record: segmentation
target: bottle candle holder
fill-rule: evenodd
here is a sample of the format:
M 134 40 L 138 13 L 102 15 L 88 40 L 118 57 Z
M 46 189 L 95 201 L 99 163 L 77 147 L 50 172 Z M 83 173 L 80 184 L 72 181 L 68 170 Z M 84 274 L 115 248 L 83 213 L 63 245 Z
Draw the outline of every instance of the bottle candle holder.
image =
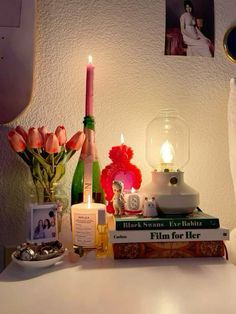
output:
M 84 132 L 86 136 L 81 152 L 79 160 L 75 170 L 72 183 L 71 196 L 71 203 L 75 204 L 83 202 L 88 202 L 88 197 L 91 196 L 93 201 L 91 202 L 104 203 L 104 193 L 100 183 L 100 166 L 97 154 L 97 151 L 95 139 L 95 120 L 93 116 L 93 89 L 94 71 L 94 67 L 92 63 L 91 56 L 89 56 L 89 64 L 87 65 L 86 84 L 86 96 L 85 107 L 84 128 Z

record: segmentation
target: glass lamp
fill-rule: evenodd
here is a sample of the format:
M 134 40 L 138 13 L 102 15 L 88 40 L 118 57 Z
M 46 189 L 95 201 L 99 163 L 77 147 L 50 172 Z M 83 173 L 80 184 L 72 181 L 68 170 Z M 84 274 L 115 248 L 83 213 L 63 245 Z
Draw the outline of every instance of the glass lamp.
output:
M 184 182 L 184 174 L 182 170 L 189 160 L 189 129 L 185 121 L 178 115 L 176 111 L 167 109 L 160 111 L 159 115 L 150 122 L 147 128 L 146 135 L 146 158 L 149 164 L 153 169 L 151 183 L 142 189 L 143 194 L 150 198 L 154 197 L 161 211 L 166 214 L 184 214 L 191 213 L 199 204 L 199 193 Z

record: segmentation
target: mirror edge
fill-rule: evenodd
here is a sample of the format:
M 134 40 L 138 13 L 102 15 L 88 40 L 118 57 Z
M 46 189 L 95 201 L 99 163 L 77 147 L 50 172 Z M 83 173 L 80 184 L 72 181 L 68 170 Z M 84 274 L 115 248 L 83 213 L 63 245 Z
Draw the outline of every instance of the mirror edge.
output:
M 228 37 L 231 31 L 235 29 L 236 29 L 236 25 L 235 25 L 231 27 L 225 32 L 225 34 L 223 40 L 223 45 L 226 56 L 234 63 L 236 63 L 236 56 L 234 57 L 230 54 L 227 43 Z

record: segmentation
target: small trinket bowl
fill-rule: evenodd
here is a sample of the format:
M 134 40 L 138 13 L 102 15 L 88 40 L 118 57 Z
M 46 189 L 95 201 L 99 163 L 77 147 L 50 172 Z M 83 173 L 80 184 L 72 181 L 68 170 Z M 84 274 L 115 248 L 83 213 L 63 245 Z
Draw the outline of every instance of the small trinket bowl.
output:
M 17 247 L 17 250 L 12 254 L 12 258 L 13 262 L 23 267 L 28 268 L 43 268 L 51 266 L 62 260 L 66 252 L 66 250 L 59 241 L 49 242 L 40 244 L 28 243 L 23 243 Z

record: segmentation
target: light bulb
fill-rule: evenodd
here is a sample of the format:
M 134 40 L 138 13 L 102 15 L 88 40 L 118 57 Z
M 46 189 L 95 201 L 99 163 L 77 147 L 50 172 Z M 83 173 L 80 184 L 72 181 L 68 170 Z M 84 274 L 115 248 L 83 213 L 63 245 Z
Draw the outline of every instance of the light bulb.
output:
M 165 141 L 161 147 L 160 151 L 161 159 L 162 159 L 164 163 L 171 163 L 173 161 L 174 157 L 174 149 L 172 144 L 167 140 L 168 141 Z
M 150 166 L 155 170 L 160 171 L 164 171 L 166 168 L 170 171 L 174 171 L 181 170 L 187 163 L 189 159 L 189 130 L 187 125 L 183 119 L 173 110 L 165 110 L 160 112 L 160 114 L 150 122 L 147 128 L 146 133 L 146 158 Z

